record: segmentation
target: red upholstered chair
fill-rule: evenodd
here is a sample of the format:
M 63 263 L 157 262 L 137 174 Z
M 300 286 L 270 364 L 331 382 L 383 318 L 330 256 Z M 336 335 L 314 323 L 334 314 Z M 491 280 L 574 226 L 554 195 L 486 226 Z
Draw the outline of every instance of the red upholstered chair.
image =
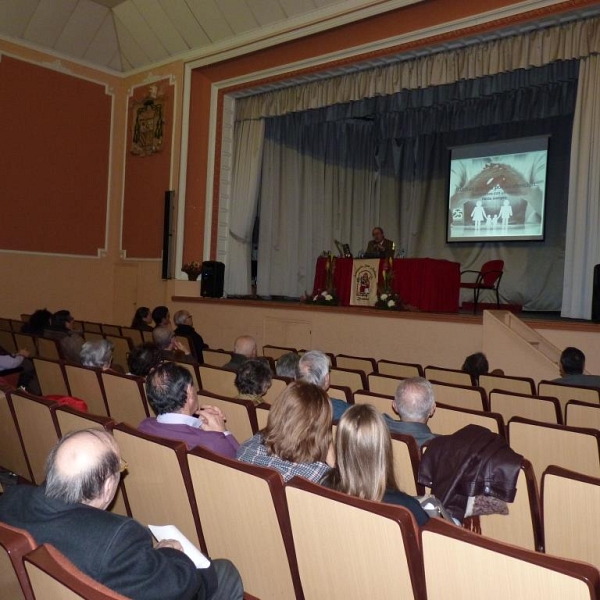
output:
M 486 262 L 482 267 L 480 271 L 470 270 L 461 271 L 461 279 L 460 288 L 472 289 L 474 294 L 474 304 L 473 313 L 476 313 L 478 301 L 482 290 L 490 290 L 495 291 L 497 308 L 499 308 L 499 286 L 503 274 L 504 260 L 494 260 Z M 473 282 L 462 282 L 462 275 L 467 274 L 476 274 L 476 280 Z

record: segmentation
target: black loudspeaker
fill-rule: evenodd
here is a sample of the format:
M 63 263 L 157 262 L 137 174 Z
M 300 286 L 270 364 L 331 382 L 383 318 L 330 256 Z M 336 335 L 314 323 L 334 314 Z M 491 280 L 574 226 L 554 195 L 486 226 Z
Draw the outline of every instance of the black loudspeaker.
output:
M 201 282 L 201 296 L 206 297 L 219 298 L 223 296 L 224 284 L 224 273 L 225 267 L 224 263 L 213 261 L 205 261 L 202 263 Z
M 166 190 L 164 197 L 164 208 L 163 231 L 162 264 L 162 279 L 171 279 L 173 276 L 173 244 L 174 240 L 173 231 L 173 220 L 174 200 L 175 192 L 172 190 Z
M 600 322 L 600 264 L 597 264 L 594 268 L 593 286 L 592 309 L 592 321 L 598 323 L 596 322 Z

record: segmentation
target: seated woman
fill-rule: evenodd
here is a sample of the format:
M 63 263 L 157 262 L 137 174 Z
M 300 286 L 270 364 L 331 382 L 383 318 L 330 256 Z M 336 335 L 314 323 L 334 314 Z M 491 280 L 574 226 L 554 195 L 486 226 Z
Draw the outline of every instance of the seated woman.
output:
M 30 316 L 29 321 L 22 326 L 21 331 L 24 333 L 40 336 L 44 336 L 44 332 L 51 324 L 52 313 L 46 309 L 38 309 Z
M 135 347 L 128 355 L 127 358 L 129 373 L 138 376 L 145 377 L 163 362 L 163 354 L 161 349 L 154 343 L 146 343 Z
M 480 376 L 489 372 L 489 364 L 486 355 L 483 353 L 479 352 L 467 356 L 464 362 L 461 370 L 471 375 L 473 385 L 479 385 L 479 378 Z M 491 375 L 504 375 L 504 371 L 500 369 L 494 369 L 491 373 Z
M 156 327 L 164 326 L 171 327 L 171 321 L 169 309 L 165 305 L 161 305 L 154 308 L 151 315 Z
M 235 385 L 238 391 L 237 399 L 250 400 L 256 405 L 263 403 L 263 397 L 271 386 L 272 382 L 272 373 L 269 365 L 265 360 L 257 359 L 249 359 L 240 367 L 236 375 L 235 381 Z
M 82 347 L 80 353 L 81 362 L 82 366 L 100 368 L 104 371 L 110 371 L 113 357 L 114 345 L 111 341 L 102 339 L 85 342 Z
M 324 486 L 363 499 L 399 505 L 409 509 L 419 525 L 425 524 L 429 517 L 415 498 L 399 490 L 393 471 L 392 443 L 389 430 L 382 416 L 371 404 L 357 404 L 350 407 L 341 417 L 338 424 L 335 443 L 336 455 L 336 466 L 320 481 Z
M 152 313 L 148 307 L 139 307 L 135 313 L 131 324 L 131 328 L 146 331 L 153 331 L 152 322 Z
M 331 431 L 332 417 L 332 409 L 326 393 L 316 385 L 300 381 L 292 382 L 277 398 L 270 409 L 266 427 L 240 446 L 236 455 L 238 460 L 272 468 L 278 471 L 286 482 L 296 475 L 316 482 L 320 481 L 333 464 L 332 437 Z

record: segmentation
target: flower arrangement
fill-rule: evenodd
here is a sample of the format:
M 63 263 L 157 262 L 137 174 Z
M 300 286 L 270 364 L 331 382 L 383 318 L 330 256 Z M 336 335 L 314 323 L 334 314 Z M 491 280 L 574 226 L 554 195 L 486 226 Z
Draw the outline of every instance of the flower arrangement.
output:
M 335 306 L 339 304 L 339 300 L 334 287 L 334 277 L 336 257 L 331 252 L 326 255 L 325 271 L 326 275 L 325 280 L 325 289 L 316 291 L 311 295 L 304 296 L 304 301 L 309 304 L 324 305 Z
M 410 310 L 409 306 L 405 303 L 399 295 L 392 290 L 392 283 L 394 275 L 393 266 L 393 258 L 391 257 L 386 259 L 382 271 L 382 282 L 378 291 L 375 306 L 377 308 L 387 310 Z
M 189 263 L 184 263 L 181 270 L 187 274 L 189 280 L 196 280 L 202 271 L 202 263 L 198 261 L 193 261 Z

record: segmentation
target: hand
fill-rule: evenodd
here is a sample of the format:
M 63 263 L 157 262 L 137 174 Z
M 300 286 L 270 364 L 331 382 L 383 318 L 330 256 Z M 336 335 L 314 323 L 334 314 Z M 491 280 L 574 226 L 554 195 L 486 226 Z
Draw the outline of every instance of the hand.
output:
M 219 407 L 211 405 L 205 404 L 204 404 L 200 406 L 200 410 L 220 417 L 224 419 L 226 418 L 224 413 L 223 412 Z
M 199 418 L 201 422 L 201 429 L 205 431 L 211 431 L 222 432 L 226 431 L 225 422 L 224 418 L 215 414 L 210 411 L 201 411 Z
M 28 358 L 30 355 L 30 353 L 28 349 L 24 348 L 22 349 L 20 349 L 17 354 L 25 358 Z
M 155 547 L 156 549 L 161 548 L 171 548 L 183 552 L 183 548 L 180 542 L 176 540 L 170 539 L 164 539 L 156 544 Z

